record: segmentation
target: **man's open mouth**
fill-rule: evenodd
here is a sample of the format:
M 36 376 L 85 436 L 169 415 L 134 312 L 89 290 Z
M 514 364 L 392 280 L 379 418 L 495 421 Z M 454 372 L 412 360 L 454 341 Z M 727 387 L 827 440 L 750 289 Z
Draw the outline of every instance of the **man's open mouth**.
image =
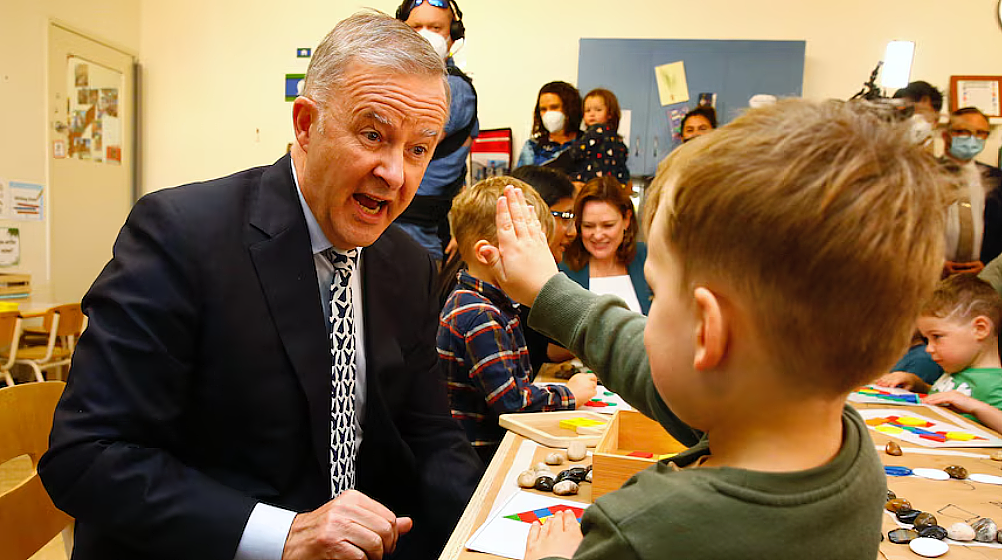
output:
M 378 214 L 383 207 L 388 203 L 382 200 L 377 199 L 364 194 L 356 194 L 352 196 L 362 209 L 365 212 L 372 215 Z

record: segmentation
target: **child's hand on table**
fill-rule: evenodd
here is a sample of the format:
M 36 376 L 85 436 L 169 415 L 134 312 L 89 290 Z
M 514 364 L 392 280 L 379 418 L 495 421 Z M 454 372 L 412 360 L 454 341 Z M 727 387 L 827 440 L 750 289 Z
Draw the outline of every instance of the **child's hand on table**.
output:
M 578 409 L 582 406 L 597 394 L 597 378 L 595 374 L 582 372 L 574 375 L 567 381 L 567 387 L 573 393 Z
M 889 373 L 885 374 L 878 379 L 874 384 L 884 387 L 898 387 L 904 389 L 913 391 L 921 387 L 926 384 L 916 375 L 912 373 L 899 371 Z
M 954 390 L 930 395 L 922 400 L 923 404 L 945 406 L 960 413 L 976 415 L 984 408 L 991 408 L 988 404 Z
M 583 539 L 579 524 L 576 519 L 574 513 L 568 510 L 559 512 L 550 518 L 543 526 L 538 521 L 533 523 L 530 529 L 526 547 L 525 560 L 537 560 L 549 557 L 571 558 Z

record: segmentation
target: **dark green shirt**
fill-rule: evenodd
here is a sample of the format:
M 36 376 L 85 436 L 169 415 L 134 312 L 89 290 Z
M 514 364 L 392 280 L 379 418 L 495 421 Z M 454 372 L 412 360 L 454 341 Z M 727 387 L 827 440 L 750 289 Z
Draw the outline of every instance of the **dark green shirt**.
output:
M 664 461 L 635 475 L 622 488 L 599 498 L 584 514 L 582 525 L 584 539 L 573 558 L 578 559 L 734 559 L 743 558 L 815 560 L 826 558 L 871 560 L 877 556 L 887 479 L 861 416 L 847 406 L 842 413 L 843 437 L 841 450 L 830 463 L 805 471 L 777 473 L 730 468 L 702 467 L 676 471 Z M 560 274 L 548 282 L 533 304 L 528 323 L 566 346 L 598 374 L 604 384 L 646 415 L 658 420 L 669 433 L 693 447 L 670 460 L 683 467 L 710 453 L 709 443 L 673 414 L 655 390 L 642 338 L 647 318 L 628 311 L 616 297 L 594 295 Z

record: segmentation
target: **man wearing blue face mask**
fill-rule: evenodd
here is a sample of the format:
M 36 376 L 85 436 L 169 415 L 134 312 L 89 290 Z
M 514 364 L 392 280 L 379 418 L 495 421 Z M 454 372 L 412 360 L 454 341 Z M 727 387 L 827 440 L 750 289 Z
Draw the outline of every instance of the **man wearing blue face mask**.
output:
M 955 264 L 977 262 L 988 263 L 1002 253 L 1002 193 L 999 188 L 1002 174 L 998 168 L 974 161 L 975 157 L 982 152 L 991 131 L 987 117 L 975 107 L 965 107 L 951 113 L 949 126 L 944 132 L 945 152 L 942 163 L 961 177 L 960 200 L 949 208 L 947 230 L 947 260 Z
M 397 219 L 396 224 L 423 246 L 441 266 L 444 259 L 444 250 L 449 241 L 448 213 L 451 208 L 453 198 L 464 186 L 467 169 L 466 162 L 473 140 L 479 133 L 477 114 L 477 97 L 470 78 L 455 65 L 450 53 L 455 42 L 465 38 L 465 29 L 462 19 L 462 12 L 455 0 L 404 0 L 397 9 L 396 16 L 428 40 L 446 63 L 451 94 L 449 119 L 445 128 L 445 137 L 438 145 L 413 201 Z

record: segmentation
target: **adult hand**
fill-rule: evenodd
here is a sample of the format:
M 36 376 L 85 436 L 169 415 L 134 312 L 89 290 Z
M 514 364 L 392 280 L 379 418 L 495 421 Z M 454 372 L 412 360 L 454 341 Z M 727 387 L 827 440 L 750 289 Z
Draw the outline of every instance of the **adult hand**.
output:
M 399 536 L 408 532 L 412 526 L 412 519 L 405 517 L 397 518 L 389 509 L 356 490 L 348 490 L 315 511 L 296 515 L 283 550 L 282 560 L 318 560 L 322 559 L 345 560 L 380 559 L 394 551 Z
M 552 516 L 546 524 L 542 525 L 537 521 L 532 523 L 526 545 L 525 560 L 537 560 L 548 557 L 571 558 L 583 539 L 579 524 L 576 519 L 573 512 L 565 509 Z
M 567 381 L 567 386 L 573 394 L 578 407 L 582 406 L 592 398 L 594 397 L 597 391 L 597 378 L 595 374 L 582 372 L 574 375 Z
M 558 271 L 545 235 L 535 214 L 526 202 L 521 190 L 509 185 L 505 189 L 503 197 L 499 198 L 497 205 L 496 224 L 498 243 L 497 247 L 484 242 L 479 245 L 479 254 L 494 271 L 503 291 L 514 300 L 525 305 L 531 305 L 541 288 Z
M 926 384 L 916 375 L 912 373 L 899 371 L 895 371 L 882 375 L 874 384 L 885 387 L 897 387 L 909 390 L 914 390 Z

